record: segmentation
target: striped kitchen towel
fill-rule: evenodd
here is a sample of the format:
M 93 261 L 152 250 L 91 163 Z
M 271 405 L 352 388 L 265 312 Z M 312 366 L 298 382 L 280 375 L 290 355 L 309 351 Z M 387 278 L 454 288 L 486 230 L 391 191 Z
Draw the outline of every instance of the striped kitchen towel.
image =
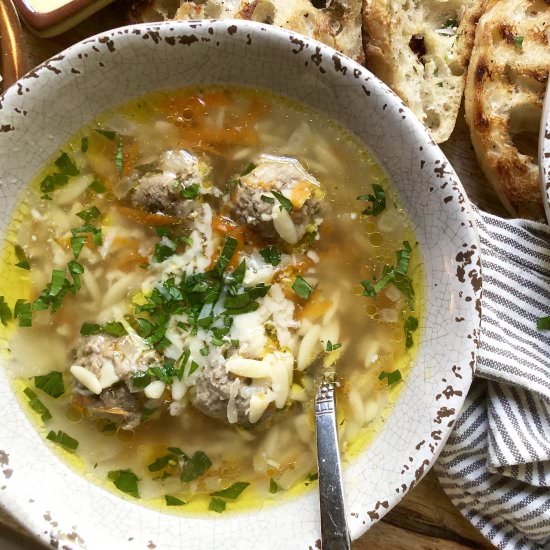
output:
M 548 226 L 523 220 L 506 220 L 475 210 L 481 244 L 483 287 L 480 349 L 478 354 L 475 380 L 450 437 L 436 465 L 436 472 L 445 491 L 464 516 L 498 548 L 509 550 L 550 550 L 550 331 L 540 332 L 536 327 L 537 318 L 550 315 L 550 230 Z

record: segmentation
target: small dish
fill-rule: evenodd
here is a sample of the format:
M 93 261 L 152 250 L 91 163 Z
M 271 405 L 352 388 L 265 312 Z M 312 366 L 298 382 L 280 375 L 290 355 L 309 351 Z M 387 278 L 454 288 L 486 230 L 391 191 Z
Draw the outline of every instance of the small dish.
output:
M 22 19 L 29 29 L 39 36 L 44 37 L 51 37 L 63 33 L 113 1 L 114 0 L 13 0 Z

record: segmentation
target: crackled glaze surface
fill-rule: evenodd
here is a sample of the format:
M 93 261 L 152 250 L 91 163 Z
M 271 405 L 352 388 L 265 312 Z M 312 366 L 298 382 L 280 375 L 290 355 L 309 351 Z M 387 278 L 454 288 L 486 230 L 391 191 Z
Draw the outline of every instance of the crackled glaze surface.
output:
M 230 83 L 266 87 L 318 109 L 362 138 L 388 173 L 412 219 L 425 261 L 426 313 L 417 360 L 391 416 L 374 442 L 344 471 L 348 521 L 354 539 L 385 514 L 430 468 L 450 431 L 471 382 L 478 335 L 481 285 L 477 238 L 467 200 L 452 167 L 400 99 L 363 68 L 324 45 L 282 30 L 242 21 L 204 21 L 121 28 L 84 41 L 37 68 L 12 87 L 0 101 L 0 236 L 4 231 L 21 190 L 64 142 L 98 113 L 151 91 L 204 83 Z M 182 548 L 303 549 L 320 547 L 317 496 L 315 492 L 255 512 L 197 517 L 179 517 L 155 512 L 93 485 L 66 465 L 46 447 L 14 397 L 4 371 L 0 369 L 0 503 L 42 540 L 64 548 L 175 549 Z

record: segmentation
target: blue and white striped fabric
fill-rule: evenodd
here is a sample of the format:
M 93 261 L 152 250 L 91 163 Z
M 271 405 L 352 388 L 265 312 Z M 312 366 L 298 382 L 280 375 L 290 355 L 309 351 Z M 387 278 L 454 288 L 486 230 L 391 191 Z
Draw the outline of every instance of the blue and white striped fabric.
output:
M 550 550 L 550 331 L 542 332 L 536 329 L 536 318 L 550 315 L 550 230 L 547 226 L 523 220 L 507 220 L 475 211 L 481 240 L 483 287 L 480 349 L 477 360 L 476 378 L 452 433 L 437 462 L 436 471 L 445 491 L 464 516 L 498 548 L 509 550 Z

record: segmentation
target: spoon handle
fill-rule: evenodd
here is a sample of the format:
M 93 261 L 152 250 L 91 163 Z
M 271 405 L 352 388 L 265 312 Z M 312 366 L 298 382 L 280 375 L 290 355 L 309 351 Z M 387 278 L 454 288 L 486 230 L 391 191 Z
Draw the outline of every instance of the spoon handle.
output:
M 335 409 L 334 386 L 331 382 L 323 382 L 320 386 L 316 398 L 316 430 L 321 521 L 322 543 L 323 550 L 350 550 L 351 542 L 345 515 L 343 489 Z

